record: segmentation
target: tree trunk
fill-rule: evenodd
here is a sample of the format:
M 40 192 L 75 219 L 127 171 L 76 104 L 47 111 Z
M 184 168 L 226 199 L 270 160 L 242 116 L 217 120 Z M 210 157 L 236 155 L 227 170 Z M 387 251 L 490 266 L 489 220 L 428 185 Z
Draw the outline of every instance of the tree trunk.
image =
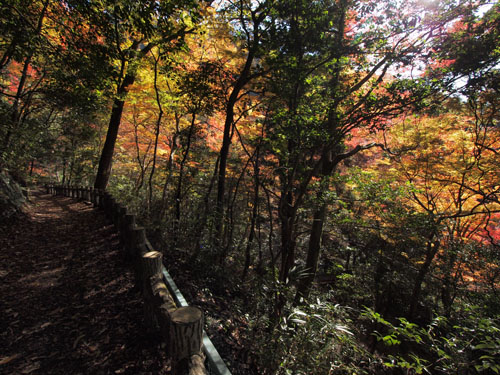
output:
M 226 118 L 224 127 L 223 140 L 219 156 L 219 168 L 217 189 L 216 208 L 216 237 L 215 241 L 219 246 L 221 243 L 222 232 L 224 217 L 224 204 L 223 206 L 225 192 L 226 170 L 233 126 L 234 116 L 234 107 L 237 101 L 238 93 L 235 88 L 234 88 L 227 105 L 226 110 Z
M 101 189 L 106 189 L 111 172 L 114 149 L 118 133 L 125 101 L 123 100 L 115 99 L 113 104 L 112 111 L 105 142 L 102 151 L 99 163 L 96 179 L 94 184 L 94 188 Z
M 295 223 L 298 204 L 294 200 L 293 193 L 288 188 L 288 191 L 284 192 L 280 204 L 280 210 L 279 214 L 281 222 L 281 264 L 279 280 L 283 283 L 287 283 L 289 275 L 289 271 L 293 268 L 295 261 L 295 250 L 296 246 L 295 235 Z
M 295 250 L 296 246 L 294 224 L 295 226 L 295 217 L 296 211 L 292 205 L 292 194 L 289 190 L 282 199 L 280 211 L 281 227 L 281 265 L 279 277 L 280 286 L 285 287 L 288 283 L 289 273 L 293 266 L 295 261 Z M 272 326 L 276 326 L 281 316 L 286 303 L 286 298 L 285 293 L 282 291 L 277 293 L 275 303 L 273 314 L 270 322 Z
M 418 303 L 421 295 L 422 287 L 423 282 L 429 271 L 433 260 L 439 248 L 439 244 L 433 241 L 429 241 L 427 247 L 426 255 L 425 260 L 420 269 L 417 275 L 413 289 L 410 302 L 409 313 L 409 319 L 414 318 L 417 311 Z
M 65 157 L 63 160 L 63 169 L 62 173 L 63 173 L 62 180 L 62 184 L 63 186 L 66 182 L 66 175 L 67 161 Z
M 140 168 L 140 172 L 135 181 L 135 188 L 134 186 L 135 195 L 138 196 L 144 182 L 144 179 L 147 166 L 146 165 L 146 158 L 149 151 L 149 144 L 147 149 L 144 153 L 144 155 L 141 160 L 141 153 L 139 144 L 138 129 L 139 125 L 136 121 L 134 115 L 134 137 L 136 153 L 136 157 L 138 164 Z M 135 112 L 135 107 L 134 110 Z
M 445 263 L 443 272 L 444 276 L 443 281 L 441 288 L 441 298 L 443 305 L 443 314 L 445 317 L 449 317 L 451 313 L 457 287 L 457 282 L 460 275 L 460 267 L 457 263 L 459 248 L 454 246 L 449 251 L 448 259 Z M 455 269 L 454 276 L 452 274 Z
M 321 246 L 321 240 L 324 222 L 327 210 L 327 203 L 322 203 L 319 209 L 315 211 L 310 236 L 308 252 L 306 260 L 306 275 L 301 279 L 299 281 L 294 303 L 295 305 L 299 304 L 303 300 L 307 299 L 313 282 L 316 275 Z M 321 200 L 322 195 L 320 191 L 319 197 Z
M 155 132 L 155 136 L 153 156 L 153 160 L 150 174 L 148 183 L 149 187 L 148 212 L 150 212 L 153 198 L 153 179 L 156 167 L 157 154 L 158 142 L 163 111 L 160 99 L 160 95 L 158 86 L 157 82 L 158 78 L 158 65 L 159 57 L 155 58 L 154 75 L 154 87 L 156 96 L 156 100 L 159 112 L 156 124 Z
M 239 177 L 234 188 L 234 193 L 232 196 L 231 202 L 228 206 L 228 224 L 226 228 L 226 232 L 224 236 L 224 241 L 221 241 L 224 245 L 223 249 L 221 253 L 219 262 L 221 266 L 224 266 L 227 257 L 233 244 L 234 228 L 234 223 L 235 221 L 234 216 L 234 212 L 235 202 L 238 195 L 238 192 L 241 181 L 242 181 L 247 169 L 250 162 L 254 155 L 250 156 L 241 172 Z M 246 231 L 245 229 L 245 234 L 241 237 L 245 237 Z M 231 195 L 229 193 L 229 198 Z
M 175 132 L 172 139 L 169 156 L 165 169 L 166 175 L 162 193 L 161 206 L 160 219 L 162 220 L 166 217 L 167 199 L 168 188 L 169 186 L 176 152 L 178 147 L 179 133 L 179 128 L 180 120 L 181 116 L 176 112 L 174 113 L 175 119 Z
M 226 115 L 224 127 L 223 140 L 219 156 L 219 168 L 216 205 L 216 244 L 220 245 L 221 241 L 222 231 L 224 219 L 224 209 L 223 204 L 224 200 L 227 162 L 234 123 L 234 108 L 239 99 L 239 95 L 244 86 L 250 81 L 250 76 L 251 68 L 259 42 L 257 38 L 253 44 L 252 48 L 249 52 L 243 69 L 233 88 L 228 100 L 226 107 Z M 258 28 L 258 24 L 254 27 Z
M 184 169 L 186 161 L 188 157 L 192 141 L 192 138 L 194 131 L 196 115 L 193 112 L 192 119 L 186 143 L 186 148 L 184 152 L 183 157 L 180 163 L 179 170 L 179 176 L 176 191 L 175 198 L 174 196 L 175 204 L 175 213 L 174 244 L 174 248 L 177 243 L 179 235 L 181 212 L 182 186 L 183 179 L 184 173 Z
M 117 95 L 114 100 L 106 138 L 101 155 L 94 185 L 95 188 L 104 190 L 108 183 L 111 172 L 114 149 L 121 120 L 122 113 L 129 88 L 134 82 L 136 78 L 136 72 L 134 67 L 130 68 L 130 61 L 126 73 L 122 81 L 117 90 Z M 135 60 L 140 60 L 146 56 L 147 54 L 155 45 L 154 43 L 149 43 L 140 50 L 139 55 Z M 137 51 L 141 44 L 139 40 L 134 40 L 130 49 L 132 51 Z M 126 60 L 122 60 L 122 70 L 127 62 Z
M 257 217 L 258 212 L 259 196 L 259 183 L 260 185 L 259 176 L 259 165 L 260 149 L 258 145 L 255 152 L 254 175 L 254 195 L 250 227 L 250 231 L 245 251 L 245 262 L 242 277 L 243 282 L 246 279 L 247 273 L 251 264 L 251 248 L 253 241 L 255 237 L 255 228 Z M 259 263 L 262 261 L 259 259 Z
M 3 149 L 2 154 L 6 153 L 9 148 L 13 132 L 17 127 L 21 116 L 21 112 L 19 111 L 19 107 L 28 75 L 28 70 L 30 66 L 34 53 L 32 50 L 26 57 L 24 63 L 23 68 L 11 110 L 11 122 L 8 127 L 3 143 Z M 45 16 L 49 2 L 49 0 L 45 0 L 42 10 L 38 19 L 36 31 L 35 36 L 39 36 L 41 33 Z
M 314 213 L 309 242 L 308 252 L 306 260 L 306 274 L 298 283 L 294 304 L 300 303 L 302 299 L 307 299 L 313 282 L 317 272 L 319 258 L 320 254 L 323 229 L 325 219 L 328 205 L 324 200 L 324 193 L 330 190 L 329 176 L 331 176 L 337 165 L 340 162 L 341 148 L 338 144 L 334 149 L 324 153 L 321 158 L 321 181 L 319 190 L 317 194 L 317 200 L 320 206 Z M 334 159 L 333 155 L 337 156 Z
M 190 260 L 191 264 L 195 262 L 199 255 L 201 250 L 201 241 L 203 234 L 204 229 L 205 229 L 209 213 L 210 205 L 210 196 L 214 186 L 217 174 L 219 159 L 217 157 L 216 161 L 213 174 L 211 178 L 210 183 L 208 189 L 205 194 L 203 201 L 203 207 L 198 208 L 198 213 L 196 222 L 198 223 L 196 233 L 194 237 L 196 238 L 194 250 Z

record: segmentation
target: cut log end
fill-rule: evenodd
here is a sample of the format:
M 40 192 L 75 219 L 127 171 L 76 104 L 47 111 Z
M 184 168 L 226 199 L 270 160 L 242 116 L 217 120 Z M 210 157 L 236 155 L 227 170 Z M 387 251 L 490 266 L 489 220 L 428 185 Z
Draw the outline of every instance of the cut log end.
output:
M 192 324 L 195 322 L 201 321 L 203 317 L 203 314 L 201 310 L 195 307 L 191 306 L 186 306 L 188 307 L 183 307 L 179 308 L 171 314 L 171 321 L 175 324 Z
M 145 258 L 149 258 L 154 259 L 152 258 L 157 258 L 161 257 L 161 253 L 157 251 L 149 251 L 142 256 Z

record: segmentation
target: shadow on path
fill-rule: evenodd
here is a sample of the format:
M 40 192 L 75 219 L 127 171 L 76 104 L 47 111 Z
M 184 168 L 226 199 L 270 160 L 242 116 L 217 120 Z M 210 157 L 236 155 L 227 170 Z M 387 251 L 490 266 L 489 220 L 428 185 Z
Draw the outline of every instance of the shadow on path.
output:
M 65 197 L 53 197 L 36 191 L 27 216 L 6 227 L 0 227 L 0 374 L 168 374 L 168 364 L 163 347 L 153 338 L 147 334 L 142 322 L 142 304 L 138 295 L 132 291 L 132 274 L 120 257 L 117 237 L 102 213 L 83 203 Z

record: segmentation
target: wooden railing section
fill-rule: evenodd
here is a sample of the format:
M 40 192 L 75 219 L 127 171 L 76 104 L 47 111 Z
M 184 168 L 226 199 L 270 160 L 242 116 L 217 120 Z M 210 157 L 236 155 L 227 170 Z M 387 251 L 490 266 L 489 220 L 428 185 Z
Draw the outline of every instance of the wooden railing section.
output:
M 147 238 L 145 228 L 137 225 L 135 215 L 128 213 L 127 207 L 117 202 L 115 198 L 108 192 L 86 187 L 48 184 L 46 188 L 48 194 L 64 196 L 89 202 L 95 207 L 104 211 L 106 215 L 113 223 L 119 234 L 124 256 L 132 265 L 134 271 L 135 285 L 142 293 L 144 304 L 144 310 L 145 322 L 149 329 L 160 334 L 167 344 L 167 352 L 171 359 L 172 375 L 200 375 L 204 374 L 227 375 L 232 375 L 203 329 L 203 312 L 198 308 L 189 306 L 172 279 L 162 261 L 162 253 L 154 250 Z

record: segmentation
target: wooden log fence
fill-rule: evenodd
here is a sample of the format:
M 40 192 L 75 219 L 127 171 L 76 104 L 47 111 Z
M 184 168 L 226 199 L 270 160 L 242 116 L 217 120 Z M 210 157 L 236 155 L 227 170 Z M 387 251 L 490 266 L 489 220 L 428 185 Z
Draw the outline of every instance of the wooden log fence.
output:
M 173 375 L 202 375 L 206 374 L 221 375 L 232 375 L 212 343 L 203 328 L 204 321 L 203 312 L 197 307 L 189 306 L 177 287 L 164 265 L 161 252 L 155 251 L 146 237 L 146 232 L 144 228 L 137 225 L 135 215 L 129 213 L 126 206 L 121 204 L 108 192 L 97 189 L 75 186 L 49 184 L 45 186 L 47 194 L 64 196 L 89 202 L 95 207 L 103 210 L 107 217 L 114 225 L 119 235 L 123 256 L 132 263 L 135 280 L 135 286 L 142 294 L 144 302 L 144 315 L 146 327 L 153 332 L 160 334 L 166 343 L 168 355 L 170 356 Z

